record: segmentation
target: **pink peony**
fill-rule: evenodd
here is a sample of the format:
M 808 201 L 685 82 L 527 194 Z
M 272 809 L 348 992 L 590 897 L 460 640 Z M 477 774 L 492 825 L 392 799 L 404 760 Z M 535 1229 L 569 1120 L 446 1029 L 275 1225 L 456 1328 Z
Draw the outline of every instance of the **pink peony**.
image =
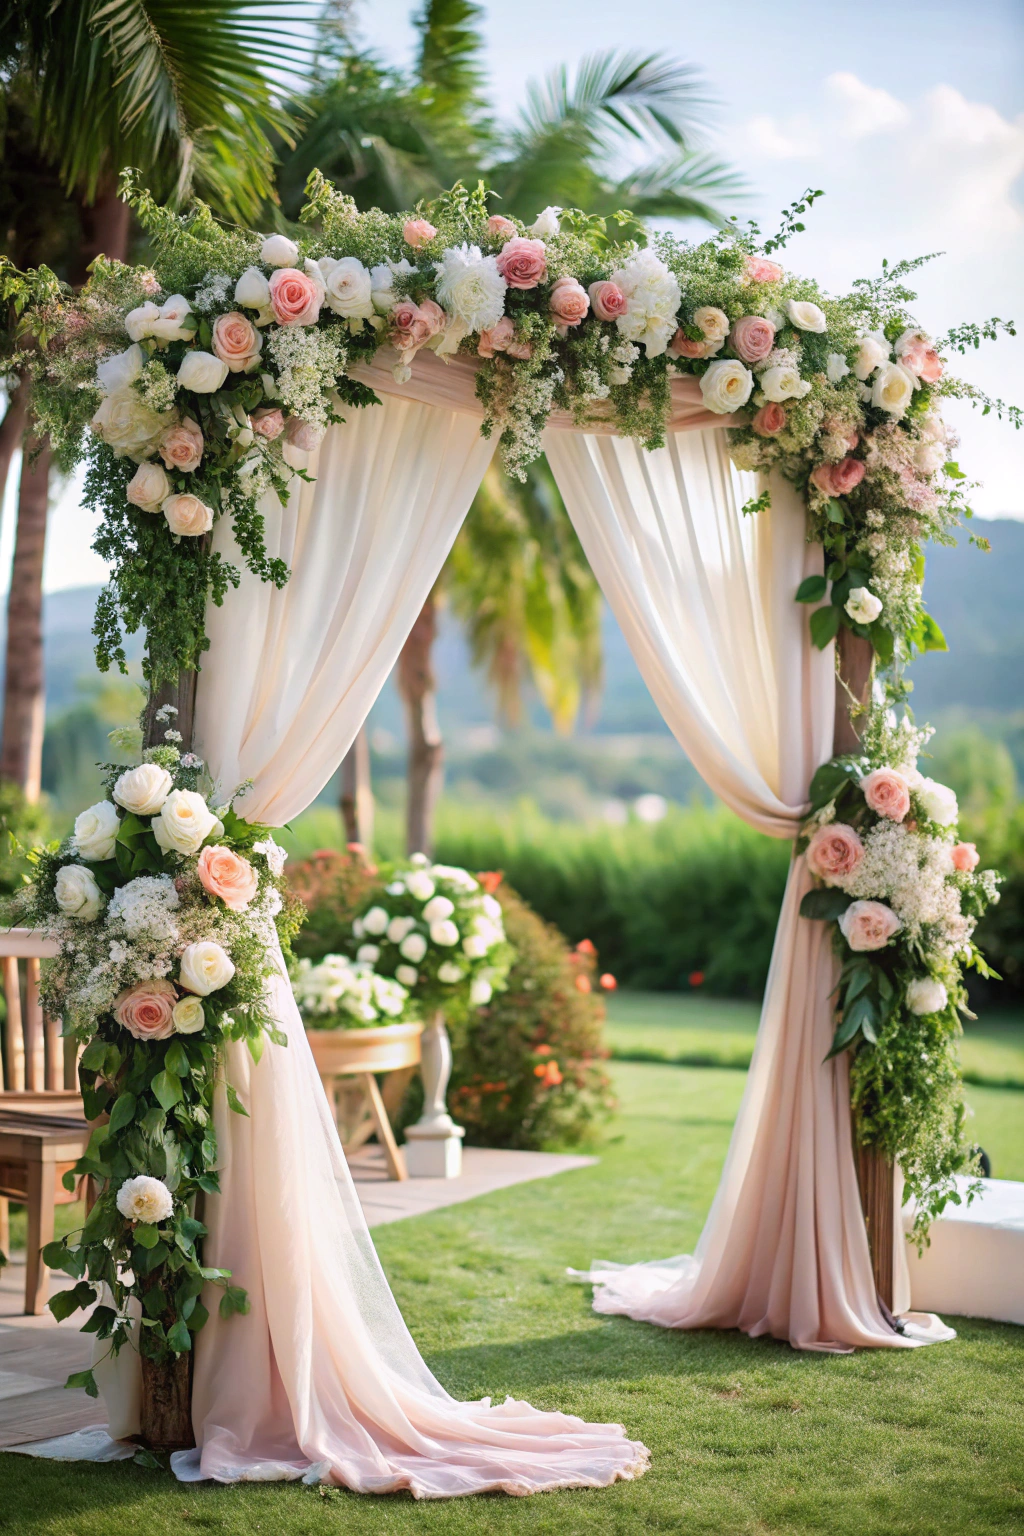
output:
M 251 424 L 254 432 L 268 440 L 275 440 L 285 428 L 285 420 L 282 409 L 276 407 L 260 408 L 254 412 L 251 418 Z
M 237 311 L 218 316 L 212 327 L 212 344 L 215 355 L 226 364 L 231 372 L 251 372 L 257 367 L 262 347 L 262 337 L 250 320 Z
M 864 848 L 860 837 L 854 829 L 842 823 L 832 823 L 818 828 L 809 844 L 806 857 L 811 872 L 828 883 L 837 884 L 856 870 L 864 855 Z
M 744 274 L 747 282 L 752 283 L 776 282 L 781 280 L 784 274 L 783 268 L 778 264 L 764 257 L 747 255 L 744 264 Z
M 901 929 L 902 925 L 895 913 L 883 903 L 871 900 L 855 900 L 839 918 L 839 927 L 851 950 L 858 952 L 878 950 L 886 946 L 891 938 Z
M 286 442 L 298 450 L 304 452 L 313 452 L 319 445 L 324 435 L 323 429 L 292 415 L 287 420 L 285 427 Z
M 787 420 L 786 413 L 782 405 L 776 402 L 769 402 L 759 409 L 751 423 L 753 431 L 761 436 L 773 436 L 784 430 Z
M 499 214 L 494 214 L 488 217 L 486 226 L 489 234 L 496 238 L 513 238 L 518 234 L 515 224 L 509 219 Z
M 774 346 L 775 328 L 771 321 L 757 315 L 745 315 L 735 322 L 729 337 L 729 341 L 734 351 L 741 360 L 748 364 L 753 364 L 766 358 Z
M 197 870 L 201 883 L 210 894 L 220 899 L 231 911 L 242 912 L 258 893 L 258 876 L 250 862 L 223 845 L 209 845 L 203 849 L 199 857 Z
M 616 283 L 609 280 L 601 280 L 590 284 L 588 290 L 594 315 L 601 321 L 613 321 L 628 311 L 628 301 L 626 296 Z
M 297 324 L 303 326 L 315 324 L 318 319 L 323 298 L 323 291 L 308 274 L 295 268 L 284 267 L 275 270 L 269 280 L 271 306 L 276 320 L 281 325 Z
M 165 979 L 155 978 L 140 982 L 120 994 L 114 1003 L 113 1014 L 118 1023 L 138 1040 L 165 1040 L 173 1034 L 173 1008 L 178 996 L 174 985 Z
M 403 238 L 410 247 L 417 249 L 435 238 L 438 232 L 436 228 L 426 220 L 422 218 L 407 220 L 403 227 Z
M 532 289 L 547 278 L 546 247 L 543 241 L 516 235 L 507 242 L 497 257 L 497 269 L 511 288 L 522 290 Z
M 566 329 L 580 324 L 590 309 L 590 300 L 587 293 L 575 278 L 565 276 L 557 280 L 550 294 L 548 307 L 553 319 L 564 334 Z
M 869 808 L 877 814 L 896 822 L 902 822 L 910 811 L 910 789 L 906 777 L 895 769 L 883 767 L 873 771 L 859 782 Z
M 198 423 L 187 418 L 163 434 L 159 444 L 159 452 L 167 468 L 181 472 L 193 472 L 198 466 L 202 457 L 204 445 L 203 435 Z
M 810 476 L 812 483 L 825 494 L 831 496 L 840 496 L 848 494 L 863 480 L 866 471 L 865 462 L 847 457 L 837 463 L 827 463 L 819 465 Z
M 720 349 L 720 343 L 711 342 L 704 338 L 693 340 L 687 336 L 680 326 L 676 331 L 667 348 L 668 354 L 676 358 L 701 359 L 712 355 Z
M 486 358 L 494 357 L 496 353 L 506 351 L 514 338 L 514 323 L 510 317 L 504 315 L 493 327 L 484 330 L 480 333 L 477 350 L 479 355 Z
M 962 872 L 972 872 L 981 861 L 975 843 L 960 842 L 954 846 L 951 852 L 952 863 L 955 869 Z

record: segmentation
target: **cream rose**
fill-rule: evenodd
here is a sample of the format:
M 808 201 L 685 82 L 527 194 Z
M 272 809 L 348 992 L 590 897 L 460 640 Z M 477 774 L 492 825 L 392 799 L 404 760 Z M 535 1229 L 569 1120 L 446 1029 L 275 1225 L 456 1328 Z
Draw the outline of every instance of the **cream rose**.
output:
M 789 300 L 785 306 L 787 318 L 795 328 L 814 333 L 824 333 L 827 328 L 827 319 L 820 307 L 811 302 L 805 301 Z
M 944 984 L 930 977 L 919 977 L 912 980 L 908 985 L 906 991 L 906 1003 L 911 1012 L 917 1015 L 932 1014 L 942 1012 L 948 1005 L 948 992 Z
M 59 869 L 55 881 L 54 894 L 57 905 L 61 912 L 77 921 L 92 922 L 98 917 L 106 901 L 91 871 L 78 864 L 67 864 Z
M 167 469 L 187 473 L 193 472 L 201 462 L 204 448 L 204 438 L 199 424 L 193 418 L 186 418 L 163 434 L 159 444 L 159 452 Z M 168 484 L 168 495 L 171 488 Z
M 738 360 L 720 360 L 711 363 L 700 379 L 700 387 L 705 407 L 717 414 L 730 414 L 745 405 L 751 394 L 754 383 L 753 374 Z
M 791 399 L 803 398 L 812 388 L 810 381 L 804 380 L 795 366 L 786 364 L 769 367 L 760 376 L 760 386 L 767 400 L 778 403 Z
M 478 247 L 464 244 L 444 250 L 441 261 L 434 263 L 437 274 L 436 290 L 438 298 L 447 311 L 469 331 L 480 332 L 494 327 L 503 314 L 507 284 L 499 271 L 496 256 L 483 255 Z
M 236 310 L 217 317 L 212 328 L 212 344 L 214 353 L 227 367 L 230 372 L 253 372 L 258 365 L 263 342 L 263 338 L 249 319 Z
M 175 1004 L 172 1013 L 173 1028 L 175 1032 L 188 1035 L 200 1032 L 205 1027 L 205 1012 L 200 998 L 196 996 L 188 996 L 179 999 Z
M 140 378 L 143 369 L 144 359 L 141 347 L 136 343 L 127 349 L 106 359 L 97 366 L 97 384 L 105 395 L 120 389 L 126 388 Z
M 282 234 L 274 234 L 264 240 L 261 247 L 260 258 L 266 265 L 277 268 L 294 267 L 299 255 L 299 247 L 294 241 Z
M 104 800 L 93 805 L 79 814 L 75 820 L 73 840 L 75 849 L 79 856 L 91 862 L 101 862 L 113 858 L 120 821 L 112 801 Z
M 417 969 L 411 965 L 399 964 L 395 970 L 395 979 L 408 988 L 416 985 L 419 979 L 419 974 Z
M 203 997 L 221 989 L 230 982 L 235 973 L 234 965 L 222 946 L 212 940 L 204 940 L 187 945 L 180 958 L 179 971 L 180 985 L 189 991 Z
M 228 364 L 212 353 L 198 350 L 189 350 L 184 357 L 176 375 L 179 386 L 197 393 L 214 393 L 222 387 L 228 375 Z
M 357 257 L 348 257 L 337 259 L 328 257 L 320 259 L 319 266 L 325 285 L 326 303 L 333 312 L 347 319 L 367 319 L 374 315 L 371 275 L 369 271 Z
M 180 537 L 198 537 L 209 531 L 213 525 L 213 510 L 192 493 L 177 493 L 166 498 L 162 505 L 162 510 L 171 532 Z
M 867 625 L 873 623 L 881 614 L 883 606 L 882 601 L 866 587 L 860 586 L 852 589 L 844 606 L 847 614 L 855 622 Z
M 146 462 L 139 466 L 126 489 L 126 496 L 129 503 L 148 513 L 155 513 L 159 511 L 162 503 L 171 492 L 171 484 L 163 467 L 153 462 Z
M 234 302 L 241 307 L 259 311 L 258 320 L 269 319 L 271 315 L 270 294 L 270 287 L 266 276 L 255 267 L 249 267 L 240 276 L 234 289 Z
M 404 939 L 416 927 L 416 920 L 410 916 L 396 916 L 389 921 L 386 931 L 386 938 L 393 944 L 400 945 Z
M 914 376 L 899 363 L 889 363 L 881 367 L 875 378 L 871 393 L 871 403 L 878 408 L 884 410 L 898 420 L 904 415 L 911 401 L 916 383 Z
M 165 769 L 154 763 L 144 763 L 134 768 L 125 770 L 116 781 L 113 791 L 113 799 L 127 811 L 138 816 L 153 816 L 159 812 L 172 788 L 173 779 Z
M 450 960 L 441 964 L 438 969 L 437 976 L 438 980 L 444 984 L 452 985 L 457 983 L 463 979 L 465 973 L 461 967 Z
M 221 835 L 223 825 L 209 808 L 204 797 L 194 790 L 172 790 L 164 800 L 159 816 L 152 822 L 152 830 L 157 843 L 163 850 L 188 855 L 195 853 L 211 834 Z
M 858 952 L 868 952 L 884 948 L 903 925 L 895 914 L 885 903 L 871 900 L 855 900 L 839 918 L 839 927 L 851 950 Z
M 119 1188 L 116 1198 L 117 1209 L 125 1219 L 150 1225 L 159 1223 L 169 1218 L 173 1211 L 173 1198 L 166 1185 L 160 1180 L 148 1175 L 138 1175 L 126 1180 Z
M 173 294 L 160 307 L 158 318 L 153 322 L 149 334 L 159 340 L 170 342 L 188 339 L 195 331 L 195 322 L 187 320 L 191 313 L 191 307 L 187 299 L 181 294 Z
M 429 900 L 423 908 L 423 919 L 429 924 L 443 920 L 452 916 L 455 911 L 454 903 L 446 896 L 439 894 Z
M 699 328 L 707 341 L 714 342 L 723 342 L 729 333 L 730 327 L 729 319 L 723 311 L 713 306 L 702 306 L 693 312 L 692 323 Z
M 953 824 L 958 819 L 958 802 L 955 792 L 947 786 L 927 777 L 921 777 L 913 786 L 913 791 L 926 816 L 937 825 L 944 827 Z
M 140 462 L 152 452 L 158 439 L 173 418 L 173 413 L 159 413 L 151 409 L 133 387 L 128 386 L 106 395 L 91 420 L 92 429 L 100 439 L 113 449 L 117 457 L 128 457 Z

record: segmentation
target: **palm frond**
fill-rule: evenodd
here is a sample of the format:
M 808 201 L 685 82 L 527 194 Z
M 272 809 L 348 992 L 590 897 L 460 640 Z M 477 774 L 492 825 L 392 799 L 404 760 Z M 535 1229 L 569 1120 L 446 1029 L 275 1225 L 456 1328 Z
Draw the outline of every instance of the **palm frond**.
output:
M 624 136 L 637 141 L 662 139 L 680 147 L 699 132 L 700 112 L 708 107 L 709 99 L 702 88 L 700 72 L 694 67 L 661 56 L 607 51 L 589 56 L 580 63 L 572 80 L 564 64 L 549 73 L 543 81 L 529 85 L 519 128 L 522 141 L 542 140 L 572 122 L 596 142 L 607 144 L 609 139 Z
M 742 199 L 748 195 L 748 186 L 744 179 L 723 162 L 708 155 L 697 155 L 683 150 L 675 154 L 652 161 L 635 169 L 615 184 L 606 198 L 614 208 L 627 207 L 639 217 L 699 218 L 722 226 L 726 221 L 722 211 L 722 199 Z

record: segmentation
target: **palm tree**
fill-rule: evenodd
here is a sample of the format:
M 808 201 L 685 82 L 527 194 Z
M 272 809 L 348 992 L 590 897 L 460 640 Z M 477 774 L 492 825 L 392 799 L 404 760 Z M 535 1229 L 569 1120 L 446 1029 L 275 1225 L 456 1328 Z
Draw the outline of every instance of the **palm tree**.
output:
M 301 73 L 308 63 L 308 51 L 283 25 L 257 16 L 248 0 L 8 0 L 0 20 L 0 88 L 3 94 L 0 249 L 21 267 L 45 263 L 74 285 L 82 284 L 96 255 L 125 260 L 129 241 L 129 210 L 117 197 L 118 172 L 126 164 L 138 166 L 157 196 L 174 203 L 197 191 L 223 216 L 250 222 L 274 193 L 272 136 L 290 132 L 290 118 L 265 73 L 270 66 Z M 48 445 L 33 442 L 24 456 L 8 616 L 4 721 L 0 755 L 0 777 L 16 780 L 32 799 L 39 793 L 43 707 L 41 584 L 49 489 Z M 22 438 L 27 403 L 23 383 L 13 380 L 0 430 L 0 497 L 14 450 Z

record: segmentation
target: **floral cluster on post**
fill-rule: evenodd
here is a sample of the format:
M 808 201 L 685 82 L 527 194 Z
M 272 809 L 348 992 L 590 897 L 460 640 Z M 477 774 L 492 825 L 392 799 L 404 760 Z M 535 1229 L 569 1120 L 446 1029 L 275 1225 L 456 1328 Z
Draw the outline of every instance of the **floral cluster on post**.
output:
M 354 962 L 346 955 L 330 954 L 317 963 L 301 958 L 292 972 L 292 988 L 298 1006 L 308 1027 L 320 1029 L 374 1028 L 403 1021 L 411 1016 L 409 1005 L 409 991 L 401 982 L 378 974 L 366 962 Z
M 917 1206 L 916 1229 L 919 1236 L 948 1200 L 958 1200 L 953 1175 L 973 1167 L 973 1158 L 965 1141 L 961 1075 L 956 1050 L 961 1013 L 968 1015 L 965 968 L 991 975 L 972 937 L 978 919 L 998 896 L 998 876 L 980 868 L 976 847 L 957 838 L 958 805 L 954 791 L 921 773 L 916 763 L 929 734 L 877 711 L 870 717 L 860 755 L 836 758 L 819 769 L 811 784 L 812 811 L 798 845 L 819 885 L 802 899 L 803 916 L 834 923 L 835 950 L 841 963 L 831 1055 L 852 1049 L 852 1097 L 860 1137 L 900 1165 Z
M 89 1174 L 100 1191 L 81 1231 L 47 1247 L 44 1259 L 79 1282 L 51 1298 L 51 1309 L 59 1319 L 93 1303 L 102 1284 L 111 1296 L 94 1309 L 86 1326 L 117 1353 L 129 1337 L 129 1303 L 134 1297 L 141 1306 L 140 1350 L 155 1361 L 185 1352 L 208 1317 L 199 1295 L 208 1280 L 223 1286 L 222 1315 L 247 1309 L 246 1293 L 226 1271 L 203 1267 L 197 1246 L 206 1229 L 194 1212 L 198 1194 L 218 1192 L 214 1097 L 222 1077 L 222 1045 L 228 1039 L 244 1039 L 258 1061 L 267 1038 L 286 1043 L 267 1010 L 266 981 L 278 967 L 279 925 L 287 940 L 290 918 L 281 895 L 284 855 L 267 829 L 241 820 L 230 807 L 211 807 L 202 760 L 174 745 L 178 733 L 168 728 L 168 744 L 149 750 L 136 766 L 109 770 L 109 796 L 83 811 L 63 843 L 34 852 L 34 880 L 16 900 L 16 917 L 46 930 L 60 947 L 43 980 L 43 1004 L 84 1047 L 79 1065 L 86 1118 L 108 1117 L 92 1134 L 86 1152 L 64 1182 Z M 222 1084 L 232 1110 L 247 1113 L 230 1084 Z M 91 1372 L 69 1381 L 96 1394 Z

